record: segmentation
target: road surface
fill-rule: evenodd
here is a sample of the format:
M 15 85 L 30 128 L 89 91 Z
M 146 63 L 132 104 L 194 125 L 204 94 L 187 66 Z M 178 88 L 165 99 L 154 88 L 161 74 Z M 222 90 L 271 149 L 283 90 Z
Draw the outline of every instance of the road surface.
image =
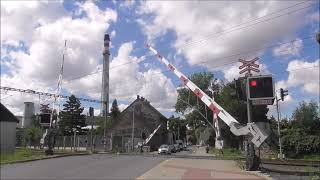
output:
M 93 180 L 104 179 L 184 179 L 219 179 L 223 178 L 232 179 L 253 179 L 251 180 L 266 179 L 255 175 L 250 174 L 241 170 L 234 161 L 226 160 L 191 159 L 186 155 L 182 158 L 177 158 L 173 155 L 166 156 L 158 155 L 154 156 L 140 155 L 122 155 L 100 154 L 94 154 L 96 155 L 77 156 L 49 159 L 29 162 L 9 165 L 5 165 L 1 167 L 1 180 L 8 179 L 51 179 L 89 179 Z M 192 152 L 180 152 L 179 154 L 188 154 Z
M 93 179 L 135 179 L 167 158 L 161 157 L 153 157 L 131 156 L 121 156 L 102 154 L 95 154 L 97 155 L 85 156 L 76 156 L 43 160 L 16 164 L 1 166 L 1 180 L 8 179 Z

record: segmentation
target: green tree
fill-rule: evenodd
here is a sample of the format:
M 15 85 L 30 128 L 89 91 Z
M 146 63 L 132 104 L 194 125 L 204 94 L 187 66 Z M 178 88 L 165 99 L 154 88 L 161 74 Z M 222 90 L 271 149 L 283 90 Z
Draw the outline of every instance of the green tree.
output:
M 319 130 L 320 128 L 320 122 L 319 107 L 317 103 L 313 101 L 312 101 L 308 103 L 304 101 L 299 104 L 299 105 L 294 111 L 292 115 L 292 125 L 296 127 L 303 128 L 304 130 L 311 131 L 315 129 Z
M 25 141 L 32 146 L 34 146 L 39 145 L 41 137 L 42 137 L 42 132 L 41 128 L 37 127 L 33 127 L 35 126 L 27 128 L 25 134 L 25 139 L 26 137 Z
M 119 117 L 120 113 L 119 107 L 118 106 L 117 101 L 115 98 L 113 102 L 112 101 L 111 112 L 111 117 L 115 120 Z
M 60 112 L 59 117 L 60 118 L 59 125 L 59 131 L 65 135 L 72 135 L 75 131 L 79 134 L 81 134 L 85 131 L 81 128 L 86 126 L 85 117 L 82 113 L 84 109 L 81 105 L 80 101 L 73 95 L 72 94 L 63 106 L 65 106 L 64 107 L 62 111 Z
M 205 107 L 205 106 L 197 96 L 187 88 L 181 88 L 179 89 L 178 90 L 178 97 L 177 101 L 175 105 L 176 112 L 183 113 L 181 114 L 186 116 L 186 120 L 189 126 L 195 129 L 201 126 L 206 126 L 208 123 L 206 119 L 201 115 L 208 115 L 208 119 L 212 119 L 212 113 L 208 113 L 210 109 Z M 196 73 L 191 75 L 190 80 L 194 83 L 202 90 L 207 94 L 210 94 L 210 91 L 208 89 L 210 82 L 214 79 L 214 75 L 212 73 L 206 72 L 202 72 L 200 73 Z
M 177 139 L 185 139 L 186 137 L 186 129 L 187 131 L 186 125 L 186 121 L 182 119 L 179 117 L 174 117 L 173 115 L 167 120 L 169 121 L 168 125 L 169 127 L 169 131 L 173 132 L 174 133 L 176 137 L 173 138 Z M 179 132 L 179 136 L 178 134 Z
M 107 129 L 111 127 L 114 122 L 114 120 L 113 119 L 109 117 L 106 120 L 106 118 L 102 116 L 97 116 L 99 117 L 95 117 L 95 119 L 97 123 L 98 127 L 96 133 L 102 135 L 104 132 L 104 126 Z
M 312 101 L 308 103 L 303 101 L 299 105 L 295 110 L 292 115 L 291 121 L 287 121 L 281 120 L 281 133 L 282 137 L 281 138 L 284 152 L 290 157 L 297 157 L 308 154 L 315 154 L 319 153 L 320 149 L 320 128 L 319 107 L 316 103 Z

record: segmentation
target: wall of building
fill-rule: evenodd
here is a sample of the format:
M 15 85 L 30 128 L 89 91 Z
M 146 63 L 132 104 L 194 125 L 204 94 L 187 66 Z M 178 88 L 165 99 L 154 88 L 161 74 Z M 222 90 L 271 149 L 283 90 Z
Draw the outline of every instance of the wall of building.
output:
M 14 152 L 16 140 L 16 129 L 17 123 L 15 122 L 0 121 L 0 139 L 1 153 L 3 153 Z

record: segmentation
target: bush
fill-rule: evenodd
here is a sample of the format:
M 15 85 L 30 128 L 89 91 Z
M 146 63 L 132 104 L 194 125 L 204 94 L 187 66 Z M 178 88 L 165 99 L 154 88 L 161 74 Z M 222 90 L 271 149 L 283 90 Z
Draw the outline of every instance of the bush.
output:
M 283 132 L 282 141 L 284 153 L 289 157 L 298 157 L 307 154 L 315 154 L 319 152 L 320 152 L 320 137 L 315 135 L 306 134 L 306 132 L 302 129 L 299 128 L 295 129 L 287 129 Z

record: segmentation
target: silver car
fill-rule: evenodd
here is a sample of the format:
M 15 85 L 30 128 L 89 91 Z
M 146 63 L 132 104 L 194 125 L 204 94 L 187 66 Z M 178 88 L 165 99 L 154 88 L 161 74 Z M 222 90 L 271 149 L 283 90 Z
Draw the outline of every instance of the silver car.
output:
M 165 144 L 164 144 L 160 146 L 158 150 L 158 154 L 171 154 L 171 151 L 169 146 Z

